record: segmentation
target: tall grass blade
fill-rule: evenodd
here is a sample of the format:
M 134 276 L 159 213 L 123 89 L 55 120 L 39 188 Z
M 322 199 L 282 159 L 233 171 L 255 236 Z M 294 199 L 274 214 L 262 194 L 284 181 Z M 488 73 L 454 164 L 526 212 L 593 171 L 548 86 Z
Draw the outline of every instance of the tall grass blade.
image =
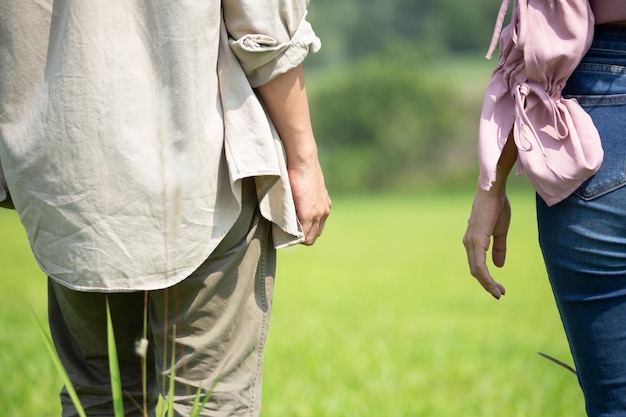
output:
M 577 375 L 577 373 L 575 369 L 569 365 L 549 355 L 542 352 L 537 352 L 540 356 L 564 368 L 569 371 L 575 375 Z
M 115 339 L 112 322 L 108 297 L 106 299 L 107 327 L 107 343 L 109 360 L 109 364 L 111 384 L 112 395 L 115 417 L 124 417 L 124 412 L 123 399 L 120 374 Z
M 218 383 L 221 378 L 221 374 L 219 374 L 213 383 L 210 389 L 203 398 L 201 404 L 200 402 L 202 387 L 198 387 L 191 412 L 189 417 L 199 417 L 200 413 L 204 408 L 212 395 L 213 392 Z
M 52 359 L 55 366 L 63 381 L 66 390 L 72 401 L 77 412 L 80 417 L 86 417 L 86 414 L 70 379 L 59 358 L 51 338 L 46 331 L 33 310 L 33 314 L 42 336 L 44 340 L 44 343 Z
M 176 348 L 175 344 L 176 338 L 176 325 L 172 325 L 172 349 L 170 365 L 169 386 L 167 400 L 168 407 L 167 416 L 170 417 L 174 417 L 174 409 L 173 405 L 174 399 L 175 373 L 175 352 Z
M 147 394 L 147 346 L 148 340 L 147 336 L 148 316 L 148 292 L 144 290 L 144 303 L 143 330 L 142 339 L 140 342 L 140 346 L 139 353 L 141 357 L 142 386 L 143 398 L 143 403 L 144 417 L 148 417 Z M 145 342 L 145 348 L 142 346 Z

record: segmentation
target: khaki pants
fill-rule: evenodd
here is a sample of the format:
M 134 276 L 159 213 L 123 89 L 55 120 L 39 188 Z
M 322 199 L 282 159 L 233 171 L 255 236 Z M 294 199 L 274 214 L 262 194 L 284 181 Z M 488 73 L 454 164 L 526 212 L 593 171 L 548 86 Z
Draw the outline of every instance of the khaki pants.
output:
M 275 270 L 275 252 L 272 244 L 270 224 L 259 215 L 255 198 L 252 205 L 244 196 L 244 209 L 237 222 L 212 255 L 193 274 L 177 285 L 164 290 L 144 292 L 104 294 L 72 291 L 49 278 L 49 317 L 51 332 L 59 355 L 78 393 L 81 402 L 88 416 L 113 416 L 106 338 L 106 319 L 105 300 L 109 298 L 125 400 L 126 416 L 144 415 L 141 409 L 145 401 L 152 416 L 160 391 L 167 397 L 172 353 L 175 357 L 174 373 L 176 382 L 174 399 L 177 416 L 188 416 L 199 385 L 206 393 L 220 379 L 201 416 L 258 416 L 260 411 L 262 358 L 269 322 Z M 143 395 L 141 379 L 141 360 L 134 347 L 143 334 L 144 305 L 148 310 L 147 395 Z M 67 393 L 62 390 L 63 417 L 77 415 Z

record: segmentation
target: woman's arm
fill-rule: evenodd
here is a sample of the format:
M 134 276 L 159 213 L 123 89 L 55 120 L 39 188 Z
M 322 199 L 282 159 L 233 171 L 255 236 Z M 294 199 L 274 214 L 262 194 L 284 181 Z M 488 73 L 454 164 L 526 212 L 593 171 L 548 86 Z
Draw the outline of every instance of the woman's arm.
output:
M 498 299 L 505 294 L 505 288 L 492 278 L 486 263 L 486 258 L 493 235 L 492 260 L 497 267 L 501 267 L 505 264 L 506 252 L 506 240 L 511 218 L 511 208 L 506 192 L 506 180 L 517 159 L 517 149 L 511 136 L 509 136 L 501 155 L 497 168 L 497 177 L 490 189 L 486 191 L 478 187 L 474 197 L 471 213 L 463 240 L 471 273 L 492 296 Z

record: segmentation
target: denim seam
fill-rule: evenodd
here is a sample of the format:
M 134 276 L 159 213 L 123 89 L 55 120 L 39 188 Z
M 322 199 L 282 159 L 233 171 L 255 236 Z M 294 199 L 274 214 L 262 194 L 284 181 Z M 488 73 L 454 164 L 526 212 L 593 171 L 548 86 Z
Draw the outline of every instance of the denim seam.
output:
M 587 63 L 583 62 L 578 66 L 577 70 L 598 72 L 611 74 L 626 75 L 626 66 L 597 63 L 590 63 L 592 62 Z
M 584 200 L 589 201 L 601 196 L 607 194 L 620 188 L 626 185 L 626 176 L 622 174 L 619 178 L 616 179 L 605 184 L 600 184 L 596 187 L 585 189 L 585 192 L 575 191 L 574 194 Z
M 611 105 L 615 105 L 626 104 L 626 94 L 608 95 L 586 95 L 568 94 L 564 94 L 563 97 L 566 98 L 572 98 L 576 99 L 581 106 L 594 106 Z

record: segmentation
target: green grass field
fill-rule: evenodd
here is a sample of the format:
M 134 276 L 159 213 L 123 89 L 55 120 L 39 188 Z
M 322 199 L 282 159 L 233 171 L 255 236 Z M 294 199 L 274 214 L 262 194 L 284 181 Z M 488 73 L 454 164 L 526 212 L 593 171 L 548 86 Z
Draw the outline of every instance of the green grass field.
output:
M 533 195 L 530 191 L 512 193 L 513 217 L 506 267 L 494 273 L 507 288 L 507 295 L 500 301 L 493 300 L 468 274 L 461 239 L 469 212 L 472 189 L 465 192 L 436 193 L 415 191 L 409 195 L 337 198 L 323 238 L 313 248 L 298 247 L 280 251 L 271 331 L 266 352 L 263 417 L 381 417 L 446 416 L 514 417 L 543 416 L 559 417 L 584 415 L 582 396 L 574 375 L 536 355 L 538 350 L 572 363 L 536 242 Z M 57 394 L 61 385 L 41 340 L 32 311 L 44 322 L 46 281 L 31 256 L 14 212 L 1 210 L 0 274 L 3 288 L 0 295 L 0 416 L 59 416 Z

